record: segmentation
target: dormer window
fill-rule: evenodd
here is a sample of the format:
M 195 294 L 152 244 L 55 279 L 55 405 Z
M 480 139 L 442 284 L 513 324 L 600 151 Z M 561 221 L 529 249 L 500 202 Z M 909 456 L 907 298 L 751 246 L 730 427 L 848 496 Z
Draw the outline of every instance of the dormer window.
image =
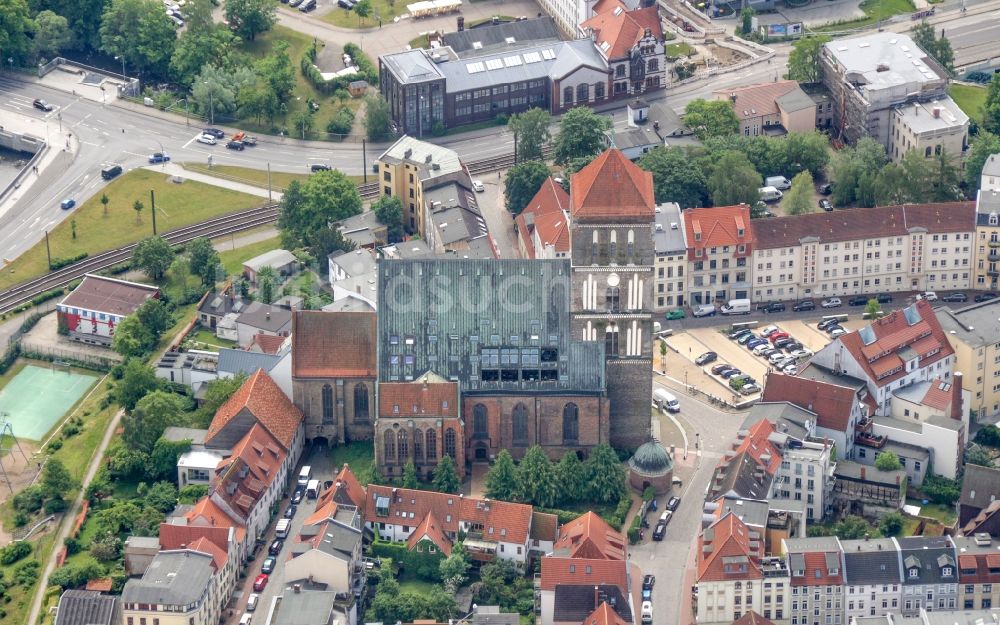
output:
M 919 569 L 917 568 L 912 568 L 908 570 L 908 572 L 909 578 L 914 579 L 919 577 Z
M 941 573 L 942 577 L 951 577 L 952 575 L 952 567 L 948 566 L 944 567 L 943 566 Z
M 990 213 L 989 218 L 989 225 L 994 226 L 998 225 L 999 222 L 1000 224 L 1000 219 L 998 219 L 998 214 L 996 213 Z
M 743 228 L 738 228 L 737 233 L 739 238 L 740 238 L 744 237 L 745 231 Z

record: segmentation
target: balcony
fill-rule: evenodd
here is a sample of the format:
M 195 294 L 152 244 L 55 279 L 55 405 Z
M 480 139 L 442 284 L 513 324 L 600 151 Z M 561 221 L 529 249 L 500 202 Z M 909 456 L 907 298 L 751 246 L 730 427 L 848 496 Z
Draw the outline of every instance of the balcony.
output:
M 869 417 L 865 417 L 856 423 L 855 428 L 856 433 L 863 434 L 871 434 L 873 425 L 873 419 Z
M 861 445 L 878 449 L 882 449 L 888 441 L 888 437 L 881 435 L 874 435 L 867 433 L 858 433 L 855 438 L 855 443 Z
M 994 248 L 991 248 L 988 254 L 987 258 L 989 262 L 995 262 L 1000 261 L 1000 251 Z
M 1000 247 L 1000 240 L 991 240 L 989 241 L 988 242 L 988 246 L 991 248 L 996 248 Z
M 1000 269 L 992 268 L 987 270 L 987 275 L 994 277 L 1000 276 Z

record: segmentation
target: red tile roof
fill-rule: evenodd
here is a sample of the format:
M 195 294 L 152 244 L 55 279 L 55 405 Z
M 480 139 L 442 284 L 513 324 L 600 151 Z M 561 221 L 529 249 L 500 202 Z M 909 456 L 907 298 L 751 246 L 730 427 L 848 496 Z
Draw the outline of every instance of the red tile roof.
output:
M 838 564 L 836 575 L 830 575 L 827 566 L 827 552 L 819 551 L 802 552 L 804 563 L 804 575 L 800 576 L 792 575 L 791 586 L 813 586 L 832 585 L 839 586 L 844 584 L 843 567 Z M 836 553 L 839 562 L 840 553 Z
M 582 625 L 628 625 L 610 606 L 607 602 L 602 602 L 600 606 L 585 619 Z
M 906 375 L 904 364 L 898 352 L 904 348 L 911 348 L 919 357 L 918 366 L 922 368 L 949 356 L 954 353 L 928 301 L 922 299 L 912 305 L 919 319 L 913 325 L 909 323 L 903 310 L 897 310 L 873 322 L 863 331 L 871 333 L 874 339 L 869 345 L 864 344 L 860 330 L 843 335 L 837 339 L 861 367 L 876 386 L 884 386 Z M 939 349 L 936 353 L 928 355 L 934 349 Z
M 184 514 L 185 525 L 166 523 L 161 523 L 159 536 L 161 548 L 178 549 L 202 536 L 207 537 L 222 549 L 227 548 L 231 528 L 235 528 L 235 536 L 237 541 L 242 541 L 245 534 L 245 528 L 229 516 L 227 512 L 206 495 Z
M 531 530 L 530 534 L 532 539 L 542 541 L 555 541 L 558 536 L 558 516 L 553 514 L 533 511 L 532 516 Z
M 629 160 L 617 149 L 608 149 L 571 178 L 570 205 L 573 218 L 579 221 L 609 223 L 640 220 L 651 222 L 655 216 L 655 203 L 652 174 L 641 169 Z
M 752 610 L 750 610 L 739 619 L 735 621 L 732 625 L 774 625 L 774 623 Z
M 524 210 L 515 219 L 520 238 L 525 242 L 524 246 L 530 258 L 535 258 L 537 254 L 534 248 L 532 232 L 537 231 L 543 245 L 552 244 L 556 252 L 569 252 L 569 234 L 565 214 L 569 209 L 570 195 L 550 176 L 543 184 Z
M 103 577 L 105 578 L 100 578 L 89 580 L 85 586 L 85 590 L 109 593 L 113 587 L 113 580 L 109 577 Z
M 325 503 L 318 505 L 314 512 L 303 521 L 303 526 L 311 526 L 319 524 L 336 515 L 338 504 L 328 499 Z
M 741 119 L 753 116 L 777 115 L 779 111 L 777 99 L 799 88 L 798 82 L 791 80 L 782 80 L 777 82 L 765 83 L 715 91 L 716 99 L 733 101 L 733 107 L 737 117 Z M 734 95 L 736 100 L 731 100 Z
M 755 231 L 757 223 L 750 224 L 750 206 L 743 204 L 733 206 L 702 208 L 696 208 L 684 211 L 684 221 L 689 249 L 689 259 L 695 259 L 693 249 L 729 246 L 734 248 L 732 252 L 737 254 L 736 246 L 742 244 L 747 246 L 746 253 L 750 253 L 755 242 Z M 742 229 L 743 235 L 739 236 Z
M 281 347 L 288 338 L 284 336 L 278 336 L 259 333 L 254 336 L 248 349 L 248 351 L 255 346 L 259 347 L 262 353 L 271 354 L 278 354 Z
M 951 390 L 952 384 L 939 378 L 934 378 L 930 383 L 929 387 L 921 402 L 923 404 L 950 414 L 953 398 Z
M 422 520 L 432 511 L 440 522 L 443 531 L 457 534 L 460 521 L 482 525 L 484 540 L 501 541 L 518 544 L 527 543 L 532 516 L 532 509 L 530 505 L 493 500 L 484 500 L 450 494 L 369 484 L 363 516 L 367 522 L 380 521 L 396 523 L 397 513 L 413 514 L 412 518 Z M 376 514 L 376 500 L 379 496 L 390 500 L 389 517 L 381 517 Z
M 221 462 L 215 471 L 218 478 L 211 491 L 214 495 L 219 497 L 246 519 L 253 507 L 264 495 L 277 476 L 286 454 L 274 437 L 257 422 L 234 447 L 232 455 Z
M 958 558 L 959 567 L 959 584 L 1000 584 L 1000 554 L 981 552 L 972 554 L 960 554 Z M 994 543 L 990 548 L 996 549 L 995 538 Z
M 697 581 L 751 580 L 764 578 L 759 561 L 763 554 L 764 544 L 763 537 L 751 536 L 751 531 L 734 513 L 730 512 L 704 530 L 698 539 L 697 554 Z
M 658 9 L 654 6 L 629 11 L 619 3 L 616 7 L 607 2 L 600 5 L 601 10 L 597 11 L 595 6 L 595 15 L 582 23 L 580 28 L 593 30 L 598 48 L 610 60 L 629 56 L 631 51 L 643 38 L 647 28 L 657 40 L 661 40 L 663 36 Z
M 376 347 L 377 343 L 376 316 L 374 312 L 344 312 L 296 311 L 293 316 L 292 337 L 292 376 L 299 378 L 375 378 L 377 369 Z
M 379 418 L 417 416 L 458 417 L 458 382 L 425 382 L 416 381 L 397 383 L 379 383 Z
M 288 451 L 303 420 L 303 414 L 289 399 L 265 371 L 258 370 L 218 409 L 208 429 L 205 442 L 209 442 L 245 408 L 255 417 L 255 419 Z
M 850 422 L 851 410 L 857 394 L 853 389 L 803 377 L 790 376 L 779 373 L 773 373 L 768 375 L 761 402 L 788 402 L 817 414 L 816 424 L 821 427 L 843 432 L 847 432 Z
M 559 537 L 554 546 L 554 550 L 564 555 L 576 558 L 587 558 L 617 560 L 626 559 L 627 555 L 624 536 L 610 527 L 605 521 L 592 511 L 588 512 L 565 524 L 559 529 Z
M 817 237 L 821 243 L 906 235 L 912 228 L 926 228 L 929 233 L 974 232 L 976 220 L 975 202 L 951 202 L 946 203 L 888 206 L 820 212 L 794 216 L 778 217 L 753 222 L 758 249 L 768 249 L 795 246 L 805 237 Z M 928 254 L 929 250 L 925 248 L 924 253 Z
M 62 307 L 71 307 L 120 316 L 126 316 L 136 311 L 147 299 L 159 296 L 159 289 L 153 286 L 100 276 L 87 274 L 78 286 L 58 304 Z
M 334 479 L 332 487 L 324 491 L 318 498 L 317 509 L 326 503 L 335 499 L 343 504 L 351 504 L 362 510 L 365 505 L 365 490 L 347 464 L 345 463 Z
M 560 585 L 612 585 L 617 586 L 625 596 L 630 593 L 627 582 L 627 561 L 562 557 L 548 556 L 541 559 L 541 574 L 540 585 L 542 590 L 553 590 Z
M 452 543 L 444 534 L 440 525 L 433 512 L 429 512 L 411 534 L 407 542 L 407 548 L 412 551 L 421 540 L 426 538 L 435 544 L 446 556 L 451 554 L 452 547 Z
M 203 537 L 195 540 L 186 547 L 190 550 L 207 554 L 212 557 L 213 568 L 218 572 L 222 570 L 228 558 L 227 552 L 221 549 L 207 538 Z

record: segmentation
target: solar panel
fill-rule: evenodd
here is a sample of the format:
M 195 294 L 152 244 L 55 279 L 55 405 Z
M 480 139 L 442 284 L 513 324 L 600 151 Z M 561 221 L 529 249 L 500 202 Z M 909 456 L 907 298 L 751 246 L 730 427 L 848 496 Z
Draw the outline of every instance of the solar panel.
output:
M 479 62 L 471 63 L 466 65 L 467 71 L 471 74 L 481 72 L 485 70 L 483 63 Z
M 490 59 L 486 61 L 486 68 L 490 70 L 494 70 L 503 69 L 504 65 L 503 61 L 499 59 Z
M 555 53 L 553 49 L 547 49 L 542 51 L 542 55 L 545 60 L 551 60 L 555 58 Z
M 520 56 L 515 55 L 513 56 L 504 57 L 503 62 L 508 67 L 518 66 L 522 64 L 522 61 Z
M 528 52 L 523 55 L 524 62 L 527 64 L 536 63 L 541 61 L 541 58 L 538 52 Z

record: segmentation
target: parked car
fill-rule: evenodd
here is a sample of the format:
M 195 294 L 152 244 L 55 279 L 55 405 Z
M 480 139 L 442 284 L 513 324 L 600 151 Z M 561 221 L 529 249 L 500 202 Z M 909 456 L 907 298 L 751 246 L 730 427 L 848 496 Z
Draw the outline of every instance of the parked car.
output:
M 716 360 L 718 355 L 714 352 L 710 351 L 702 354 L 696 358 L 695 363 L 696 365 L 701 366 L 707 364 Z
M 785 338 L 789 338 L 790 335 L 787 332 L 781 331 L 772 334 L 768 337 L 772 344 L 774 344 L 778 341 Z
M 769 325 L 760 330 L 760 335 L 768 339 L 774 333 L 779 331 L 779 327 L 776 325 Z
M 876 299 L 878 303 L 892 303 L 893 299 L 891 295 L 887 293 L 881 293 L 875 296 L 875 300 Z
M 776 349 L 771 346 L 766 346 L 768 347 L 758 354 L 760 356 L 763 358 L 770 358 L 773 354 L 780 353 L 780 350 Z
M 727 336 L 732 340 L 737 340 L 746 335 L 752 333 L 752 330 L 748 328 L 737 328 L 730 332 Z
M 299 10 L 304 13 L 311 11 L 316 8 L 316 4 L 315 0 L 306 0 L 299 6 Z
M 855 296 L 849 299 L 849 305 L 854 307 L 859 306 L 865 306 L 871 298 L 865 295 L 858 295 L 860 296 Z
M 475 191 L 481 193 L 485 191 L 485 187 L 483 183 L 479 180 L 472 180 L 472 186 Z
M 758 337 L 751 340 L 746 343 L 746 347 L 751 350 L 755 349 L 761 345 L 767 345 L 768 341 L 766 339 Z
M 666 509 L 672 511 L 676 511 L 678 507 L 681 500 L 680 497 L 673 496 L 669 499 L 666 505 Z
M 782 366 L 781 371 L 786 374 L 790 375 L 794 375 L 798 373 L 798 369 L 796 364 L 792 363 Z
M 829 332 L 830 336 L 833 338 L 841 336 L 848 332 L 842 327 L 836 326 L 833 330 Z
M 267 584 L 269 578 L 268 574 L 264 574 L 262 573 L 256 577 L 253 586 L 253 590 L 257 592 L 263 591 Z
M 653 541 L 662 541 L 665 536 L 666 532 L 667 525 L 664 523 L 658 523 L 655 527 L 653 534 Z
M 677 308 L 667 312 L 664 317 L 668 320 L 685 319 L 686 315 L 685 311 L 681 308 Z
M 269 555 L 274 556 L 279 555 L 283 547 L 284 540 L 280 539 L 275 539 L 270 545 L 268 549 Z
M 974 302 L 978 303 L 990 300 L 998 297 L 998 293 L 989 292 L 984 293 L 980 293 L 974 297 Z
M 642 591 L 643 591 L 644 600 L 650 600 L 646 597 L 647 593 L 651 596 L 651 593 L 655 585 L 655 575 L 648 574 L 643 577 Z
M 716 365 L 711 368 L 711 373 L 717 375 L 724 371 L 732 368 L 732 366 L 725 363 L 721 363 Z
M 831 326 L 839 325 L 839 321 L 836 319 L 830 318 L 832 319 L 826 319 L 822 320 L 817 324 L 817 328 L 821 330 L 825 330 Z
M 735 367 L 728 370 L 719 375 L 725 379 L 730 379 L 738 375 L 742 375 L 742 371 Z
M 221 139 L 221 138 L 225 137 L 225 132 L 217 128 L 211 127 L 203 129 L 203 134 L 209 135 L 217 139 Z
M 803 347 L 790 352 L 790 356 L 799 359 L 810 357 L 814 355 L 810 349 Z
M 761 392 L 761 388 L 757 384 L 753 383 L 749 383 L 740 388 L 739 391 L 742 395 L 749 395 Z
M 286 509 L 284 513 L 284 518 L 289 519 L 293 518 L 297 510 L 297 505 L 291 503 Z
M 804 348 L 803 344 L 797 341 L 793 340 L 789 343 L 788 343 L 781 347 L 783 349 L 787 352 L 791 353 L 792 352 Z
M 756 355 L 761 355 L 770 350 L 774 348 L 766 341 L 757 345 L 753 349 L 753 353 Z
M 819 193 L 823 195 L 830 195 L 832 192 L 832 184 L 826 183 L 819 186 L 818 189 Z
M 842 299 L 835 297 L 826 299 L 821 302 L 821 308 L 834 308 L 842 306 Z
M 948 302 L 968 302 L 968 296 L 964 293 L 958 293 L 952 293 L 941 297 L 941 301 Z
M 149 156 L 148 161 L 151 164 L 161 163 L 165 163 L 170 161 L 170 157 L 168 154 L 161 152 L 156 152 Z
M 831 334 L 837 330 L 843 330 L 843 327 L 838 323 L 834 323 L 824 328 L 825 333 L 833 335 Z
M 300 503 L 304 495 L 304 487 L 297 487 L 293 493 L 291 500 L 291 504 L 296 504 Z
M 199 143 L 210 145 L 216 145 L 217 141 L 216 137 L 207 133 L 205 133 L 196 138 Z
M 937 301 L 938 299 L 936 292 L 932 291 L 927 291 L 922 294 L 922 297 L 928 301 Z
M 692 308 L 692 315 L 697 318 L 703 317 L 712 316 L 716 315 L 717 309 L 714 305 L 710 304 L 704 305 L 699 305 Z
M 60 206 L 61 210 L 68 210 L 74 208 L 76 205 L 75 199 L 68 198 L 61 201 Z
M 831 202 L 827 199 L 824 198 L 819 200 L 818 204 L 821 209 L 828 212 L 832 212 L 834 210 Z
M 785 304 L 781 302 L 772 302 L 766 306 L 763 312 L 768 313 L 785 312 L 786 308 Z
M 246 609 L 247 612 L 254 612 L 259 602 L 259 595 L 253 592 L 248 598 Z
M 815 303 L 811 300 L 804 300 L 797 303 L 793 306 L 793 311 L 797 312 L 814 310 L 816 307 Z
M 241 141 L 232 140 L 226 143 L 226 148 L 228 149 L 242 151 L 245 149 L 245 144 Z
M 750 341 L 759 337 L 751 332 L 752 333 L 743 334 L 737 339 L 737 343 L 741 345 L 746 345 Z
M 268 574 L 272 573 L 275 567 L 277 562 L 275 557 L 269 557 L 264 560 L 262 566 L 261 571 Z
M 777 351 L 769 357 L 768 356 L 768 360 L 771 364 L 775 364 L 780 361 L 786 358 L 786 356 L 782 351 Z

